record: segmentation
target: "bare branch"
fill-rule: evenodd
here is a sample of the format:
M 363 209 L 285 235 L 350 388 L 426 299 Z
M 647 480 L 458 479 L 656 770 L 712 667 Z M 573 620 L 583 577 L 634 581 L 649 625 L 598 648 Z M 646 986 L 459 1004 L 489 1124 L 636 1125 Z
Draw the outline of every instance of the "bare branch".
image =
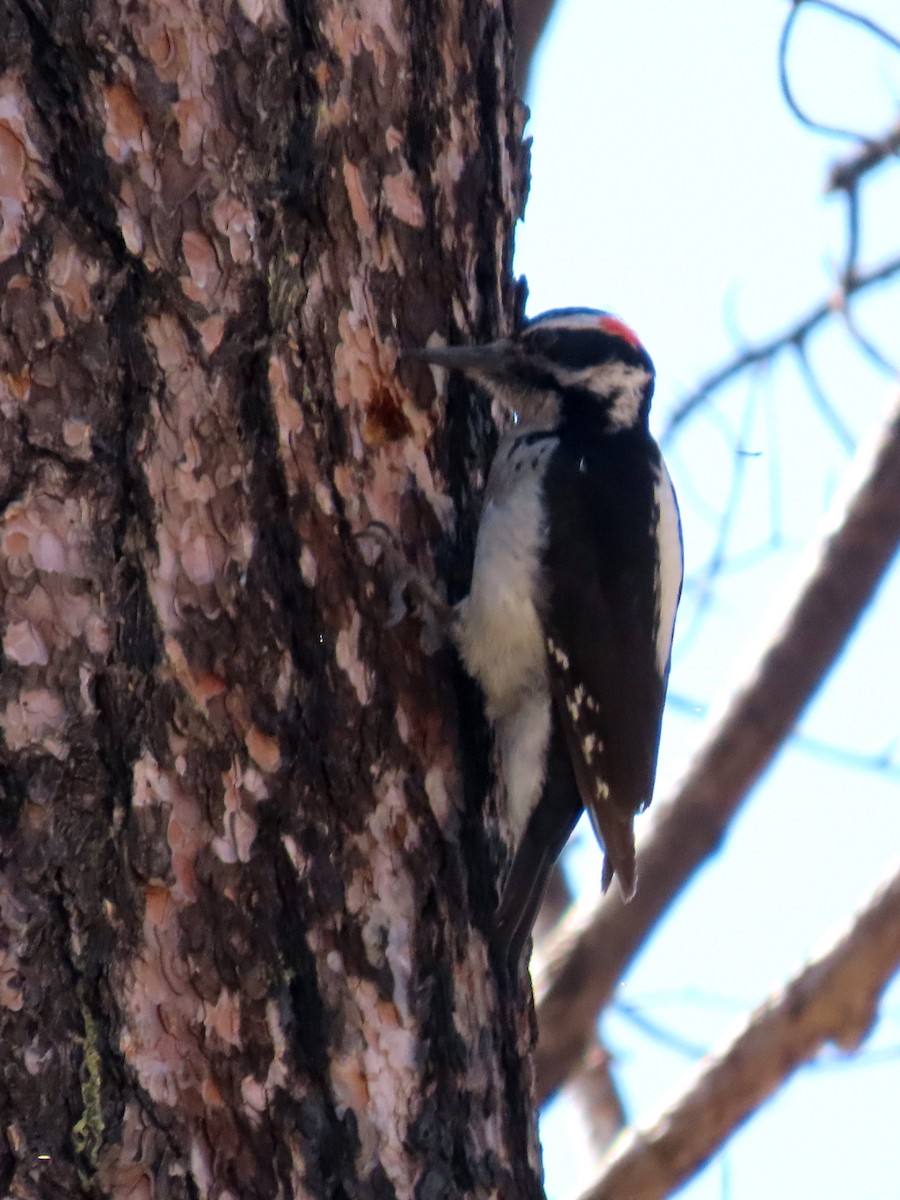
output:
M 677 403 L 669 417 L 662 436 L 664 443 L 704 401 L 747 368 L 770 360 L 786 349 L 802 345 L 814 330 L 843 306 L 847 298 L 887 281 L 900 273 L 900 256 L 896 256 L 870 271 L 856 274 L 841 291 L 826 298 L 788 329 L 764 342 L 748 347 L 701 382 L 696 389 Z
M 824 955 L 810 963 L 781 992 L 752 1014 L 743 1030 L 719 1055 L 705 1061 L 681 1097 L 657 1121 L 642 1129 L 633 1130 L 620 1141 L 597 1180 L 581 1200 L 657 1200 L 668 1195 L 706 1163 L 728 1135 L 801 1066 L 811 1060 L 826 1043 L 835 1043 L 846 1053 L 856 1048 L 869 1032 L 875 1020 L 880 997 L 900 964 L 900 876 L 898 872 L 882 887 L 852 925 Z
M 864 176 L 900 150 L 900 124 L 876 142 L 869 142 L 846 162 L 834 166 L 826 187 L 826 192 L 841 191 L 846 202 L 847 242 L 843 268 L 840 274 L 840 285 L 846 297 L 850 295 L 850 289 L 857 275 L 857 265 L 861 240 L 861 223 L 860 184 Z M 850 331 L 868 356 L 877 360 L 878 367 L 883 368 L 887 360 L 870 346 L 869 342 L 858 334 L 849 317 L 849 302 L 842 309 Z
M 900 122 L 895 127 L 880 139 L 868 143 L 846 159 L 833 165 L 830 171 L 825 190 L 828 193 L 854 190 L 862 178 L 889 158 L 900 154 Z
M 720 845 L 728 825 L 749 790 L 780 747 L 841 650 L 888 567 L 900 539 L 900 407 L 898 403 L 874 449 L 859 456 L 853 478 L 858 484 L 838 521 L 832 519 L 794 601 L 772 639 L 718 714 L 712 714 L 710 732 L 671 799 L 656 806 L 653 822 L 638 847 L 639 884 L 635 898 L 626 905 L 614 889 L 586 916 L 577 910 L 560 927 L 552 945 L 546 945 L 546 969 L 535 972 L 540 1034 L 537 1050 L 538 1094 L 543 1102 L 572 1072 L 592 1031 L 595 1018 L 656 922 L 696 869 Z
M 872 140 L 859 132 L 821 122 L 808 116 L 801 108 L 795 98 L 790 84 L 787 66 L 787 50 L 796 19 L 804 4 L 812 4 L 845 20 L 866 29 L 891 47 L 900 50 L 900 41 L 872 19 L 827 0 L 793 0 L 793 6 L 785 22 L 779 47 L 779 75 L 782 92 L 786 103 L 797 119 L 811 130 L 830 136 L 856 139 L 871 147 L 875 145 Z

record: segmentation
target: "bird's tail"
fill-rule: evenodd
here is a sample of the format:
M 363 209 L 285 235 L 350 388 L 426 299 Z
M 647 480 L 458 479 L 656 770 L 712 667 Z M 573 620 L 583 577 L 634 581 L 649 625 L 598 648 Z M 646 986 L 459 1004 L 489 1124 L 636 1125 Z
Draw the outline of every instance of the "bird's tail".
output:
M 636 881 L 636 859 L 632 817 L 618 812 L 611 804 L 591 806 L 589 814 L 595 833 L 604 851 L 604 861 L 602 877 L 602 890 L 606 892 L 614 876 L 617 878 L 623 899 L 627 902 L 634 896 Z

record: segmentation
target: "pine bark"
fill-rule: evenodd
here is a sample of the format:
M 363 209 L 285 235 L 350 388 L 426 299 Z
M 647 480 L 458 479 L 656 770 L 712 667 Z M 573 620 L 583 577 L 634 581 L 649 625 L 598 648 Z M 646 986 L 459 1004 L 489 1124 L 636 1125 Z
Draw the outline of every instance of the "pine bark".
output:
M 458 587 L 470 561 L 473 517 L 493 434 L 489 412 L 464 390 L 437 397 L 428 371 L 398 361 L 399 350 L 435 336 L 474 339 L 509 329 L 517 297 L 511 274 L 511 236 L 526 177 L 502 0 L 453 0 L 442 6 L 390 0 L 142 0 L 1 0 L 0 14 L 0 596 L 4 655 L 0 692 L 0 1193 L 14 1197 L 415 1197 L 541 1195 L 528 1051 L 535 1028 L 523 994 L 505 994 L 490 968 L 485 944 L 503 852 L 480 701 L 446 648 L 427 654 L 414 620 L 386 629 L 386 582 L 353 534 L 375 518 L 393 527 L 421 566 Z

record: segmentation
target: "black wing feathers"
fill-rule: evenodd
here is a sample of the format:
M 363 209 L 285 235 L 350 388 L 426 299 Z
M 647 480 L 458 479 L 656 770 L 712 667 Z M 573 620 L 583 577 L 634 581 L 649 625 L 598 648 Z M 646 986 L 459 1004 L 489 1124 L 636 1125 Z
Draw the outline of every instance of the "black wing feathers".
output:
M 546 549 L 546 577 L 553 582 L 547 615 L 548 661 L 555 707 L 568 746 L 581 799 L 605 848 L 604 887 L 616 872 L 626 896 L 634 889 L 633 815 L 650 801 L 654 781 L 665 686 L 657 667 L 655 638 L 657 569 L 655 475 L 658 453 L 646 433 L 633 429 L 602 438 L 563 436 L 550 462 L 545 480 L 550 511 L 555 514 Z

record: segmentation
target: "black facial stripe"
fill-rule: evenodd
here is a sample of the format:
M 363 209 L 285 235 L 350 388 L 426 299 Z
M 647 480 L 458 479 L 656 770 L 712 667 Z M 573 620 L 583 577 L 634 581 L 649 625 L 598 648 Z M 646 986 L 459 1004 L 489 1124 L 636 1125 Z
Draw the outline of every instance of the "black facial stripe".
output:
M 653 372 L 653 364 L 645 350 L 631 345 L 623 339 L 598 329 L 543 329 L 537 327 L 525 330 L 521 336 L 521 345 L 528 351 L 565 370 L 578 371 L 612 361 L 620 362 Z

